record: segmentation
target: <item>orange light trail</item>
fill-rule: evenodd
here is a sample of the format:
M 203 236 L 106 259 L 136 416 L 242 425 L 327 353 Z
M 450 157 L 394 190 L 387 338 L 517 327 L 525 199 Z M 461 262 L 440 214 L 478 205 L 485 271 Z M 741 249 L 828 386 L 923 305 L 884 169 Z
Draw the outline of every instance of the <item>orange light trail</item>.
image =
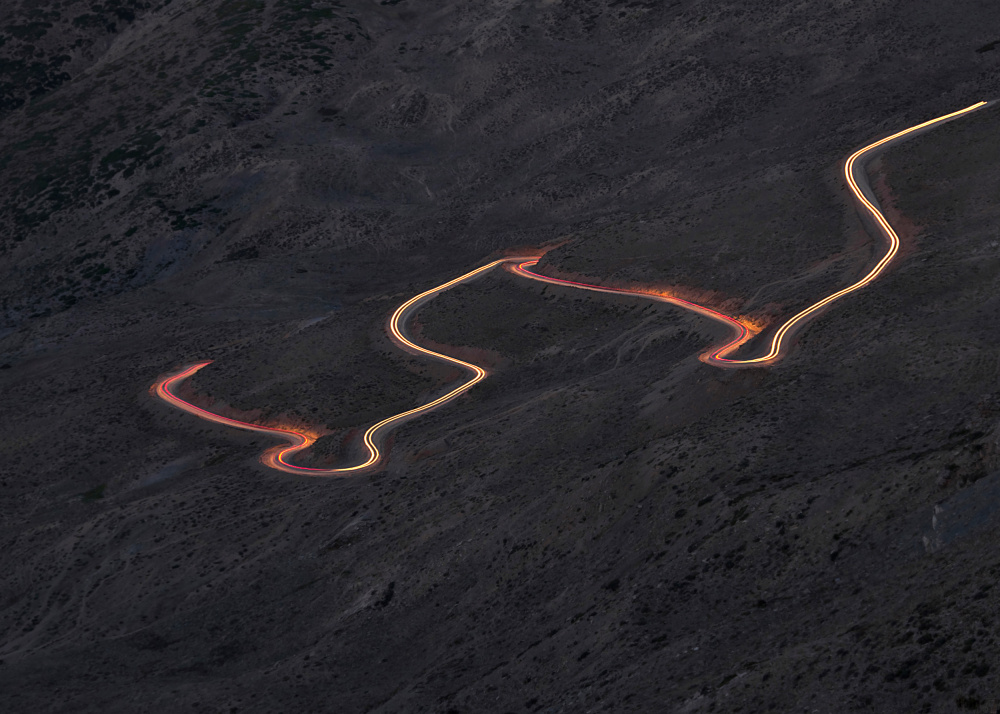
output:
M 207 420 L 236 428 L 277 436 L 292 442 L 288 446 L 269 449 L 261 458 L 262 463 L 278 470 L 315 476 L 346 476 L 376 467 L 384 457 L 376 443 L 382 433 L 406 421 L 450 402 L 484 379 L 489 372 L 477 365 L 427 349 L 406 338 L 403 325 L 407 316 L 429 299 L 456 285 L 473 279 L 503 263 L 513 261 L 525 261 L 523 257 L 496 260 L 439 286 L 419 294 L 398 307 L 388 320 L 388 333 L 395 343 L 405 350 L 456 366 L 470 373 L 471 377 L 443 395 L 425 404 L 385 419 L 369 427 L 362 438 L 368 454 L 366 460 L 354 466 L 326 469 L 302 467 L 291 463 L 289 459 L 312 445 L 317 437 L 303 431 L 258 425 L 221 416 L 198 407 L 179 397 L 170 389 L 212 362 L 207 361 L 190 365 L 175 374 L 165 377 L 153 385 L 152 391 L 171 405 Z
M 448 282 L 419 294 L 401 305 L 392 314 L 387 325 L 390 338 L 403 350 L 455 366 L 470 374 L 469 378 L 443 395 L 425 404 L 385 419 L 369 427 L 364 433 L 363 442 L 368 454 L 366 460 L 354 466 L 324 469 L 293 465 L 289 459 L 312 445 L 318 437 L 307 431 L 264 426 L 220 416 L 180 399 L 171 389 L 212 362 L 206 361 L 190 365 L 154 384 L 151 391 L 169 404 L 209 421 L 241 429 L 277 436 L 289 441 L 289 445 L 271 448 L 261 456 L 261 463 L 286 472 L 318 476 L 345 476 L 376 468 L 384 457 L 377 444 L 391 428 L 452 401 L 486 378 L 488 373 L 483 367 L 419 346 L 406 336 L 404 326 L 407 317 L 425 302 L 450 288 L 473 279 L 502 264 L 510 264 L 513 273 L 533 280 L 604 293 L 636 296 L 679 306 L 726 325 L 734 331 L 735 337 L 728 342 L 703 354 L 700 358 L 707 363 L 726 368 L 770 365 L 782 356 L 791 335 L 833 302 L 868 285 L 881 275 L 899 251 L 900 239 L 878 207 L 866 197 L 855 176 L 856 171 L 863 171 L 863 163 L 857 163 L 869 153 L 892 142 L 970 113 L 987 105 L 985 101 L 911 127 L 868 145 L 851 154 L 845 162 L 844 173 L 849 188 L 862 207 L 875 221 L 889 242 L 889 250 L 862 279 L 828 296 L 799 312 L 780 326 L 773 335 L 768 352 L 762 356 L 745 359 L 730 359 L 725 356 L 735 351 L 760 331 L 748 320 L 735 318 L 713 309 L 679 298 L 648 290 L 632 290 L 584 283 L 549 277 L 528 270 L 539 262 L 540 256 L 503 258 L 484 265 Z
M 876 149 L 910 135 L 965 115 L 986 106 L 988 102 L 982 101 L 965 108 L 919 124 L 872 143 L 853 153 L 845 162 L 844 174 L 850 190 L 868 213 L 874 218 L 889 242 L 889 249 L 881 259 L 861 280 L 826 297 L 801 311 L 781 325 L 773 336 L 768 354 L 750 359 L 728 359 L 723 356 L 736 349 L 726 344 L 710 355 L 706 361 L 721 366 L 741 366 L 766 364 L 777 360 L 781 356 L 783 342 L 790 333 L 818 314 L 826 307 L 835 301 L 870 284 L 883 272 L 898 252 L 900 243 L 899 237 L 879 209 L 865 195 L 855 178 L 855 167 L 859 159 Z M 863 172 L 863 164 L 859 167 Z
M 153 385 L 152 390 L 155 394 L 168 403 L 182 410 L 209 421 L 240 429 L 278 436 L 291 442 L 288 446 L 269 449 L 261 458 L 262 463 L 281 470 L 295 472 L 308 472 L 314 475 L 326 475 L 327 470 L 293 466 L 287 463 L 285 459 L 311 446 L 317 438 L 309 433 L 274 427 L 268 427 L 221 416 L 201 408 L 182 399 L 173 392 L 172 388 L 213 362 L 209 360 L 191 365 L 172 375 L 165 377 Z
M 737 319 L 715 310 L 683 299 L 642 290 L 631 290 L 590 284 L 549 277 L 527 270 L 537 264 L 538 260 L 534 259 L 515 265 L 511 271 L 526 278 L 557 285 L 563 285 L 598 292 L 641 297 L 660 302 L 676 305 L 727 325 L 735 331 L 736 336 L 716 351 L 725 353 L 736 349 L 756 334 L 756 330 Z
M 734 339 L 703 355 L 702 360 L 716 366 L 728 368 L 748 366 L 761 366 L 775 362 L 780 358 L 791 334 L 833 302 L 870 284 L 883 272 L 898 252 L 901 240 L 877 206 L 866 197 L 855 176 L 855 170 L 863 170 L 863 165 L 857 162 L 867 154 L 890 143 L 960 117 L 986 106 L 988 102 L 982 101 L 965 108 L 919 124 L 872 143 L 851 154 L 845 162 L 844 173 L 849 189 L 862 206 L 875 220 L 889 242 L 889 249 L 874 267 L 859 281 L 828 296 L 799 312 L 780 326 L 773 335 L 769 351 L 762 356 L 744 359 L 730 359 L 725 356 L 735 351 L 758 332 L 753 326 L 714 310 L 678 298 L 661 296 L 641 290 L 626 290 L 551 278 L 529 271 L 525 268 L 536 263 L 529 262 L 518 265 L 514 272 L 536 280 L 601 292 L 642 296 L 678 305 L 720 322 L 729 324 L 737 333 Z

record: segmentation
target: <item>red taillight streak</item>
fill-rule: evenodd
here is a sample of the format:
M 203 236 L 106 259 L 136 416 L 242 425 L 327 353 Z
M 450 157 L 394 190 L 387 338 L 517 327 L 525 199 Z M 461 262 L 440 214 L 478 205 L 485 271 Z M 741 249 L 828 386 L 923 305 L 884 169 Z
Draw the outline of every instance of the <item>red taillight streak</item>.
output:
M 647 291 L 618 288 L 554 278 L 530 271 L 528 267 L 536 265 L 538 260 L 522 262 L 514 268 L 515 272 L 529 278 L 544 282 L 563 285 L 600 292 L 607 292 L 647 298 L 680 306 L 724 323 L 735 329 L 738 333 L 737 337 L 717 349 L 708 356 L 709 359 L 724 362 L 738 362 L 719 357 L 741 345 L 753 335 L 746 326 L 734 318 L 718 311 L 680 298 L 661 295 Z
M 206 361 L 189 366 L 174 376 L 165 378 L 155 385 L 155 391 L 161 398 L 179 408 L 209 421 L 232 427 L 261 433 L 272 434 L 291 439 L 293 443 L 289 446 L 270 449 L 262 456 L 262 460 L 268 459 L 268 455 L 273 455 L 273 459 L 293 471 L 316 472 L 324 472 L 328 470 L 297 466 L 289 463 L 283 457 L 301 451 L 314 441 L 310 436 L 296 431 L 274 427 L 268 427 L 222 416 L 201 408 L 182 399 L 171 390 L 171 386 L 189 377 L 212 362 Z
M 681 299 L 640 290 L 632 290 L 589 284 L 549 277 L 530 271 L 526 267 L 537 265 L 538 259 L 508 258 L 495 261 L 440 286 L 419 294 L 402 305 L 392 314 L 388 326 L 391 337 L 403 347 L 461 367 L 472 372 L 473 378 L 442 396 L 426 404 L 380 421 L 365 432 L 363 440 L 369 452 L 369 459 L 360 465 L 334 469 L 321 469 L 295 466 L 284 459 L 305 449 L 315 441 L 309 434 L 274 427 L 266 427 L 217 415 L 186 402 L 170 391 L 170 385 L 187 378 L 212 362 L 197 363 L 155 384 L 155 393 L 173 405 L 207 420 L 241 429 L 274 434 L 293 441 L 289 447 L 269 449 L 260 459 L 267 465 L 290 472 L 303 472 L 315 475 L 339 475 L 363 470 L 378 464 L 382 457 L 373 438 L 380 429 L 445 404 L 466 391 L 487 376 L 487 371 L 476 365 L 423 348 L 406 338 L 399 323 L 406 310 L 421 301 L 503 263 L 518 263 L 512 270 L 530 279 L 595 291 L 644 297 L 680 306 L 729 325 L 739 331 L 736 338 L 702 357 L 705 361 L 722 366 L 762 365 L 771 363 L 780 357 L 783 339 L 795 328 L 836 300 L 869 284 L 882 273 L 898 251 L 899 238 L 877 207 L 866 198 L 854 178 L 853 169 L 855 162 L 866 153 L 897 138 L 968 113 L 985 106 L 988 102 L 980 102 L 969 107 L 914 126 L 873 143 L 853 153 L 846 161 L 844 172 L 850 190 L 881 227 L 890 241 L 890 248 L 869 273 L 859 281 L 809 306 L 782 324 L 775 333 L 768 353 L 760 357 L 742 360 L 725 358 L 721 356 L 738 348 L 754 334 L 740 321 L 713 309 Z

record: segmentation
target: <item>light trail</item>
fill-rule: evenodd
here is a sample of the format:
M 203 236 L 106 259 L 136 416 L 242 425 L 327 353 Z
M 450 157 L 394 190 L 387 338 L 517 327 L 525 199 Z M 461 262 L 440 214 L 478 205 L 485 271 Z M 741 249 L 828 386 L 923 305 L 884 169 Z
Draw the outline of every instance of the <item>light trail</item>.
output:
M 744 359 L 731 359 L 724 356 L 734 352 L 754 335 L 754 330 L 737 319 L 703 306 L 673 297 L 664 297 L 648 291 L 613 288 L 552 278 L 528 271 L 527 267 L 536 263 L 528 262 L 515 267 L 514 272 L 536 280 L 601 292 L 634 295 L 671 303 L 696 312 L 717 321 L 729 324 L 737 333 L 734 339 L 702 355 L 702 360 L 716 366 L 727 368 L 767 365 L 780 359 L 793 333 L 835 301 L 870 284 L 883 272 L 899 251 L 900 239 L 878 207 L 868 199 L 859 184 L 854 172 L 860 172 L 862 181 L 867 182 L 864 172 L 864 163 L 859 161 L 867 154 L 895 142 L 965 115 L 984 107 L 991 102 L 982 101 L 965 108 L 919 124 L 872 143 L 851 154 L 845 162 L 844 173 L 849 188 L 861 205 L 875 221 L 889 242 L 889 247 L 886 253 L 870 271 L 859 281 L 828 296 L 804 309 L 782 324 L 773 335 L 769 351 L 762 356 Z
M 204 419 L 236 428 L 273 435 L 291 441 L 290 445 L 268 450 L 261 458 L 262 463 L 278 470 L 315 476 L 345 476 L 376 467 L 384 458 L 376 443 L 383 433 L 406 421 L 450 402 L 484 379 L 488 373 L 485 369 L 468 362 L 424 348 L 407 338 L 403 324 L 408 316 L 422 304 L 445 290 L 478 277 L 499 265 L 513 260 L 524 261 L 525 257 L 496 260 L 439 286 L 419 294 L 398 307 L 388 321 L 388 333 L 395 343 L 405 350 L 456 366 L 470 373 L 470 378 L 433 401 L 385 419 L 369 427 L 362 438 L 368 455 L 364 462 L 352 466 L 326 469 L 302 467 L 291 463 L 289 459 L 315 443 L 317 436 L 303 431 L 258 425 L 221 416 L 200 408 L 179 397 L 170 389 L 212 362 L 207 361 L 190 365 L 175 374 L 165 377 L 153 385 L 152 390 L 159 397 L 174 406 Z
M 315 442 L 316 437 L 311 434 L 278 427 L 268 427 L 221 416 L 196 406 L 181 398 L 171 389 L 213 362 L 205 361 L 187 366 L 177 373 L 164 377 L 153 385 L 151 390 L 154 394 L 173 406 L 206 420 L 236 428 L 280 437 L 291 442 L 290 446 L 270 448 L 261 458 L 263 464 L 286 471 L 284 458 L 306 449 Z M 315 475 L 322 475 L 324 470 L 301 467 L 291 467 L 295 471 L 311 472 Z
M 556 285 L 562 285 L 597 292 L 641 297 L 655 301 L 676 305 L 724 324 L 734 330 L 736 336 L 712 354 L 719 352 L 729 352 L 738 348 L 756 334 L 756 330 L 738 319 L 715 310 L 683 299 L 647 290 L 631 290 L 584 283 L 549 277 L 527 270 L 537 264 L 538 260 L 534 259 L 514 265 L 511 269 L 515 274 L 534 280 Z
M 208 365 L 211 361 L 192 364 L 154 384 L 151 391 L 169 404 L 209 421 L 241 429 L 277 436 L 289 441 L 289 445 L 271 448 L 260 457 L 263 464 L 283 471 L 314 476 L 345 476 L 376 468 L 384 457 L 377 444 L 390 429 L 422 414 L 447 404 L 486 378 L 488 372 L 482 367 L 423 347 L 410 340 L 405 333 L 406 318 L 424 303 L 447 289 L 476 278 L 500 265 L 509 263 L 514 274 L 537 281 L 603 293 L 636 296 L 681 307 L 726 325 L 734 331 L 735 337 L 721 346 L 705 352 L 700 358 L 707 363 L 726 368 L 769 365 L 778 360 L 786 350 L 791 336 L 835 301 L 868 285 L 881 275 L 899 251 L 900 239 L 874 202 L 868 199 L 856 176 L 858 171 L 862 182 L 867 183 L 862 159 L 875 150 L 970 113 L 992 103 L 983 101 L 960 110 L 919 124 L 872 143 L 851 154 L 845 162 L 844 173 L 849 188 L 862 207 L 875 221 L 889 243 L 888 251 L 863 278 L 804 309 L 782 324 L 774 333 L 767 353 L 758 357 L 743 359 L 726 358 L 758 333 L 752 325 L 713 309 L 683 299 L 649 290 L 633 290 L 584 283 L 549 277 L 528 270 L 539 262 L 539 256 L 498 259 L 448 282 L 419 294 L 401 305 L 392 314 L 387 325 L 390 338 L 404 350 L 461 368 L 472 376 L 441 396 L 425 404 L 385 419 L 369 427 L 362 438 L 368 455 L 365 461 L 354 466 L 324 469 L 293 465 L 289 459 L 314 444 L 318 435 L 309 431 L 264 426 L 220 416 L 182 400 L 170 389 Z
M 879 148 L 973 112 L 987 105 L 985 100 L 965 108 L 919 124 L 872 143 L 851 154 L 845 162 L 844 174 L 851 192 L 876 222 L 889 242 L 889 249 L 879 262 L 859 281 L 828 296 L 801 311 L 781 325 L 773 336 L 768 354 L 750 359 L 730 359 L 723 357 L 734 349 L 726 345 L 712 353 L 706 361 L 721 366 L 744 366 L 771 363 L 780 357 L 784 340 L 808 320 L 817 316 L 826 307 L 835 301 L 870 284 L 883 272 L 898 252 L 900 243 L 899 237 L 876 205 L 865 196 L 854 175 L 856 167 L 863 173 L 865 164 L 857 164 L 862 157 Z M 867 183 L 867 177 L 861 178 Z

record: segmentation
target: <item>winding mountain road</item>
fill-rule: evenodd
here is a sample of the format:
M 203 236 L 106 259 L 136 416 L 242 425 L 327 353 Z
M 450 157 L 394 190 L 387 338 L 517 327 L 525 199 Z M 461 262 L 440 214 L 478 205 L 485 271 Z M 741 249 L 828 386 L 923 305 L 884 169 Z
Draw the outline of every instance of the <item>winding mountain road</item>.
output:
M 713 309 L 674 297 L 641 290 L 633 290 L 576 282 L 545 276 L 529 270 L 538 263 L 540 256 L 507 257 L 489 263 L 412 298 L 398 307 L 388 321 L 387 330 L 394 343 L 405 351 L 458 367 L 468 373 L 468 378 L 426 404 L 387 418 L 369 427 L 364 433 L 363 442 L 367 455 L 362 462 L 352 466 L 323 469 L 298 466 L 291 463 L 290 459 L 313 444 L 318 436 L 305 430 L 270 427 L 227 418 L 196 406 L 178 396 L 175 390 L 181 383 L 211 362 L 197 362 L 161 378 L 150 388 L 154 394 L 173 406 L 210 421 L 237 428 L 276 436 L 290 443 L 267 450 L 260 460 L 266 465 L 286 472 L 317 476 L 345 476 L 377 468 L 385 457 L 378 447 L 392 428 L 450 402 L 466 392 L 489 375 L 484 368 L 422 347 L 408 338 L 406 326 L 409 318 L 424 304 L 445 290 L 475 279 L 505 263 L 514 274 L 547 283 L 605 293 L 632 295 L 676 305 L 726 325 L 733 330 L 733 339 L 701 355 L 704 362 L 725 368 L 764 366 L 779 360 L 788 350 L 792 336 L 837 300 L 868 285 L 880 276 L 898 253 L 900 239 L 880 210 L 865 171 L 865 163 L 876 154 L 895 144 L 994 103 L 984 101 L 914 126 L 872 143 L 851 154 L 844 164 L 845 179 L 863 214 L 872 221 L 888 243 L 887 251 L 867 274 L 856 282 L 814 303 L 780 325 L 773 334 L 768 352 L 757 357 L 742 359 L 728 357 L 756 334 L 752 326 Z

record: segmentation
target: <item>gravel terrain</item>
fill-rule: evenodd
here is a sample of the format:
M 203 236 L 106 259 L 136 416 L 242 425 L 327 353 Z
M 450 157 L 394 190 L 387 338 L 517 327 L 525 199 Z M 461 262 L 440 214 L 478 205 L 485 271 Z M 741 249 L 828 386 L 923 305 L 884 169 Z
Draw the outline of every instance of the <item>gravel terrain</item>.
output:
M 541 285 L 500 271 L 440 296 L 418 314 L 415 334 L 493 372 L 464 398 L 395 432 L 384 471 L 343 479 L 305 479 L 266 469 L 255 458 L 271 442 L 178 413 L 148 394 L 157 376 L 194 360 L 216 360 L 190 381 L 191 393 L 218 409 L 273 423 L 304 422 L 325 430 L 310 463 L 349 458 L 368 424 L 436 394 L 458 375 L 396 350 L 383 329 L 391 310 L 411 296 L 496 257 L 550 247 L 537 270 L 621 285 L 664 286 L 717 308 L 775 322 L 860 277 L 884 247 L 863 227 L 840 173 L 852 149 L 907 126 L 1000 94 L 1000 6 L 993 2 L 834 1 L 414 0 L 10 0 L 0 13 L 0 710 L 15 712 L 822 712 L 995 712 L 1000 696 L 1000 165 L 997 110 L 991 107 L 897 146 L 869 166 L 874 188 L 904 243 L 897 262 L 872 286 L 843 300 L 801 334 L 788 358 L 772 368 L 724 371 L 699 362 L 698 354 L 727 336 L 721 326 L 662 304 Z

